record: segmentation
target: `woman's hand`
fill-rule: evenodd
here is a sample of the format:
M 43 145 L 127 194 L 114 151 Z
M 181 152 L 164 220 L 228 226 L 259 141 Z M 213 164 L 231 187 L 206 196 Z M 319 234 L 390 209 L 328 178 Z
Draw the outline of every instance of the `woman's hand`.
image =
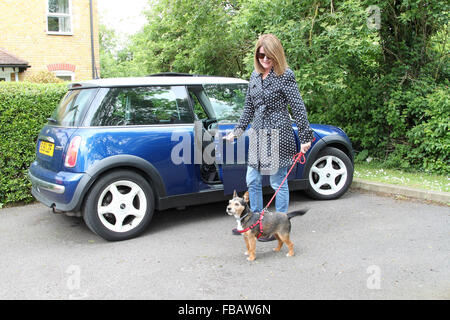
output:
M 301 149 L 300 151 L 304 154 L 306 154 L 308 150 L 309 150 L 311 146 L 311 142 L 307 142 L 309 143 L 301 144 Z
M 233 132 L 228 133 L 225 137 L 224 135 L 223 139 L 229 141 L 234 141 L 234 140 L 236 137 Z

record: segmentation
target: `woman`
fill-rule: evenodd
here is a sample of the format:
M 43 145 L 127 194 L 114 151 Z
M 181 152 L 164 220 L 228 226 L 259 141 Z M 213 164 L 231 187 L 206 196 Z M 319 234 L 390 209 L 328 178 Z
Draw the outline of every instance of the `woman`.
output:
M 264 34 L 259 38 L 255 47 L 254 62 L 255 69 L 250 78 L 243 114 L 234 130 L 224 138 L 229 141 L 241 136 L 251 122 L 251 128 L 249 132 L 249 153 L 246 180 L 248 188 L 251 211 L 261 212 L 263 208 L 262 175 L 270 175 L 270 184 L 273 189 L 277 190 L 293 162 L 293 157 L 297 152 L 296 142 L 288 109 L 289 104 L 298 129 L 298 134 L 301 145 L 301 152 L 305 153 L 310 149 L 313 136 L 313 132 L 309 125 L 305 106 L 298 89 L 293 71 L 288 68 L 283 48 L 278 38 L 272 34 Z M 275 203 L 276 211 L 287 213 L 289 202 L 289 193 L 288 184 L 284 183 L 277 195 Z

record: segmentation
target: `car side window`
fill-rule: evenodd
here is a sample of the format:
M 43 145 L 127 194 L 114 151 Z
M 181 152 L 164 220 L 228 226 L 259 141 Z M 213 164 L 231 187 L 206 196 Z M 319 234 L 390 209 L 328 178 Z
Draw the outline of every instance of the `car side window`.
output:
M 199 101 L 197 96 L 194 92 L 190 91 L 189 90 L 189 94 L 192 102 L 194 106 L 194 112 L 198 119 L 207 119 L 208 117 Z
M 189 106 L 187 94 L 185 88 L 181 86 L 161 87 L 163 86 L 152 86 L 150 87 L 125 87 L 111 88 L 103 99 L 93 117 L 90 124 L 92 126 L 109 126 L 132 125 L 171 124 L 174 123 L 194 123 L 194 116 Z
M 238 121 L 242 113 L 244 108 L 247 89 L 247 84 L 208 84 L 203 86 L 204 87 L 204 91 L 209 101 L 211 112 L 218 121 L 220 123 L 233 123 Z

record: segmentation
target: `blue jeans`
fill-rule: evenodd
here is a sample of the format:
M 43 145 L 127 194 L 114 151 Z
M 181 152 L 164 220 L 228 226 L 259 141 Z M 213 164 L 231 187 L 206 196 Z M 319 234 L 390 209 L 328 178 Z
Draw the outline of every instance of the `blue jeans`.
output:
M 261 212 L 263 208 L 262 181 L 263 177 L 259 171 L 249 166 L 247 168 L 246 181 L 248 189 L 249 195 L 250 207 L 253 212 Z M 287 213 L 289 204 L 289 192 L 288 183 L 286 180 L 278 193 L 275 199 L 275 207 L 277 212 Z M 277 172 L 270 176 L 270 184 L 273 190 L 276 191 L 285 177 L 287 173 L 287 167 L 279 168 Z

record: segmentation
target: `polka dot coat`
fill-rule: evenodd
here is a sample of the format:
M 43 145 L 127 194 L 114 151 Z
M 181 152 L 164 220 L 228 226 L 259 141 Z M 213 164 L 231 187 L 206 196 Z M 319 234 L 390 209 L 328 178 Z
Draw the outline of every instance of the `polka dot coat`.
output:
M 313 140 L 313 132 L 309 125 L 306 109 L 296 83 L 294 72 L 288 68 L 283 75 L 278 76 L 272 69 L 264 81 L 261 74 L 255 71 L 251 75 L 248 87 L 244 109 L 239 121 L 233 132 L 238 138 L 246 129 L 250 123 L 251 128 L 247 131 L 249 138 L 249 144 L 248 165 L 258 170 L 263 174 L 274 174 L 278 169 L 292 165 L 294 156 L 297 152 L 297 146 L 287 105 L 291 106 L 293 119 L 297 124 L 300 142 L 305 143 Z

